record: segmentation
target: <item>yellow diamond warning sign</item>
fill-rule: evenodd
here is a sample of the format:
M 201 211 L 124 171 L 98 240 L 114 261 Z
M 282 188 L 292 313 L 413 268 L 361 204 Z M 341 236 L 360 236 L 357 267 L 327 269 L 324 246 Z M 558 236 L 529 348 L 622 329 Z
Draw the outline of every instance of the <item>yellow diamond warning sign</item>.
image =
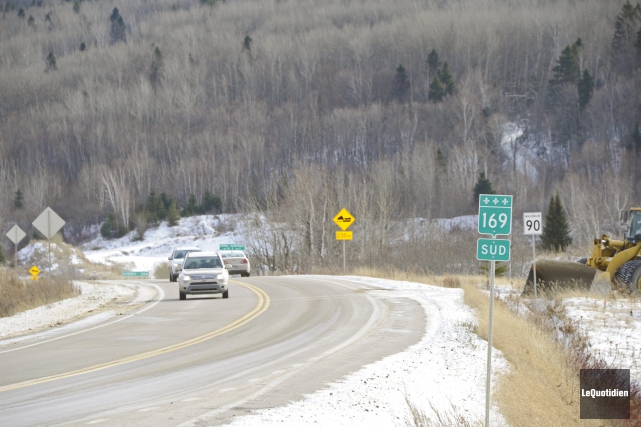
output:
M 355 221 L 355 219 L 344 207 L 333 219 L 336 224 L 344 231 L 347 230 Z
M 29 271 L 30 274 L 32 275 L 31 280 L 38 280 L 38 275 L 40 272 L 39 268 L 38 267 L 34 265 Z

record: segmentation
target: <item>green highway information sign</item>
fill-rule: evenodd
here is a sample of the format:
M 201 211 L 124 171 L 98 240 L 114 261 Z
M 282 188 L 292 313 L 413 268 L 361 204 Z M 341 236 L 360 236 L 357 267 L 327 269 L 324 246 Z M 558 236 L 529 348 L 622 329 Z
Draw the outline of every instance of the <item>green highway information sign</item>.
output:
M 245 245 L 243 244 L 220 244 L 219 246 L 219 250 L 239 250 L 244 251 L 245 249 Z
M 482 238 L 477 240 L 477 259 L 484 261 L 510 261 L 510 240 L 486 239 Z
M 479 234 L 488 234 L 493 236 L 502 235 L 507 235 L 511 234 L 512 200 L 512 195 L 499 195 L 483 194 L 479 196 L 479 207 L 478 230 Z
M 149 277 L 150 275 L 149 271 L 122 271 L 121 275 L 124 277 Z

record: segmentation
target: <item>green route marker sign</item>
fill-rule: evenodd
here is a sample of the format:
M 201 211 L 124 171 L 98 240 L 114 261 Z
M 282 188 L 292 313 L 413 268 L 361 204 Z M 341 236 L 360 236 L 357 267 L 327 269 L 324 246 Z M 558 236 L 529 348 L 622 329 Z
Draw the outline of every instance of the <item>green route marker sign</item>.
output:
M 122 271 L 121 274 L 124 277 L 149 277 L 150 275 L 149 271 Z
M 243 244 L 220 244 L 219 246 L 219 250 L 239 250 L 244 251 L 245 249 L 245 245 Z
M 477 259 L 484 261 L 502 261 L 506 262 L 510 260 L 510 240 L 487 239 L 483 238 L 477 240 Z
M 507 235 L 511 234 L 512 200 L 512 195 L 499 195 L 483 194 L 479 196 L 479 207 L 478 230 L 479 234 L 488 234 L 493 236 L 502 235 Z

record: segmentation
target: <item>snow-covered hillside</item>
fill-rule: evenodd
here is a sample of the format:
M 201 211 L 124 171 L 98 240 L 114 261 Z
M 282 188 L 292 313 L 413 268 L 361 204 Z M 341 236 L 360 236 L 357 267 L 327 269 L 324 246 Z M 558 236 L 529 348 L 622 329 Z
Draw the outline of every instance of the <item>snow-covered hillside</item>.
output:
M 186 245 L 196 245 L 205 250 L 218 250 L 220 244 L 237 243 L 245 243 L 242 216 L 236 215 L 201 215 L 181 219 L 176 226 L 170 227 L 166 221 L 155 227 L 149 228 L 141 241 L 132 240 L 136 233 L 131 233 L 119 239 L 104 239 L 99 232 L 99 226 L 95 226 L 92 232 L 94 238 L 80 246 L 89 261 L 105 264 L 118 264 L 130 269 L 138 271 L 149 271 L 153 273 L 155 266 L 159 263 L 164 263 L 175 247 Z

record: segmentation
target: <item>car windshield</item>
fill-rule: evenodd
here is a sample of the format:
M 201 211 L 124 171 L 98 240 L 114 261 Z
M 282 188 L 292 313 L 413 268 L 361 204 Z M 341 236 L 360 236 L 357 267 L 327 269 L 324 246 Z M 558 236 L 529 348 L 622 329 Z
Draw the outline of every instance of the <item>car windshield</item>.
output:
M 223 258 L 244 258 L 245 256 L 243 252 L 225 252 L 221 254 Z
M 173 259 L 180 259 L 184 258 L 187 254 L 192 252 L 196 252 L 198 250 L 178 250 L 174 252 Z
M 211 256 L 213 257 L 196 257 L 188 258 L 185 264 L 184 269 L 203 269 L 222 268 L 220 258 Z

